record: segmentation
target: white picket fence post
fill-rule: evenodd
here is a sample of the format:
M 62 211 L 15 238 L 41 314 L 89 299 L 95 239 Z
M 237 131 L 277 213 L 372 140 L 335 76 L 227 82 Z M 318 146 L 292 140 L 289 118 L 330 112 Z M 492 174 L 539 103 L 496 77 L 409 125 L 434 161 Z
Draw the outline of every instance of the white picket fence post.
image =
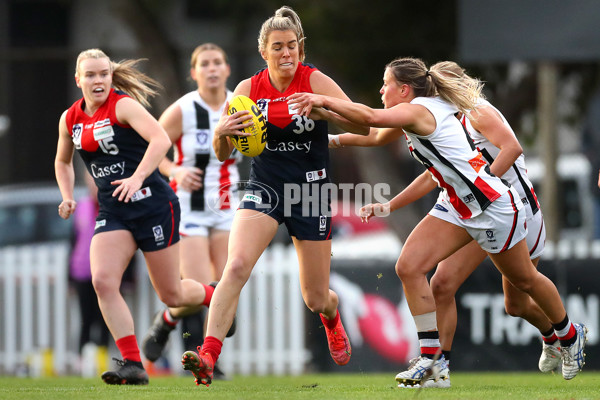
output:
M 16 374 L 33 376 L 63 374 L 76 370 L 73 364 L 77 358 L 78 329 L 71 329 L 79 323 L 78 313 L 72 313 L 74 299 L 68 297 L 68 265 L 69 243 L 0 247 L 0 298 L 2 302 L 0 320 L 0 374 Z M 298 278 L 298 261 L 293 247 L 274 245 L 267 250 L 259 260 L 247 284 L 242 291 L 237 312 L 237 333 L 231 338 L 226 339 L 220 363 L 225 372 L 241 374 L 301 374 L 310 358 L 310 351 L 306 348 L 304 319 L 305 307 L 302 300 Z M 163 308 L 150 283 L 143 258 L 139 256 L 137 264 L 134 289 L 124 293 L 134 316 L 138 341 L 143 337 L 155 312 Z M 175 373 L 182 372 L 180 360 L 183 349 L 181 337 L 173 332 L 166 356 Z
M 0 249 L 0 277 L 3 305 L 0 320 L 1 331 L 0 358 L 3 373 L 23 373 L 23 369 L 29 369 L 28 375 L 64 374 L 68 369 L 67 363 L 69 356 L 67 349 L 68 331 L 68 312 L 67 308 L 68 290 L 67 278 L 68 262 L 68 246 L 64 244 L 43 244 L 19 247 L 13 246 Z

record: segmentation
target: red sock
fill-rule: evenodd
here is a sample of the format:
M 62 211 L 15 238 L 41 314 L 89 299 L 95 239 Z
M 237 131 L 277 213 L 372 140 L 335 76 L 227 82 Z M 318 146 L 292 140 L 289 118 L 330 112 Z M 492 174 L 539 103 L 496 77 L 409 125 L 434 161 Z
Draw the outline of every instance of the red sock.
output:
M 116 340 L 116 344 L 124 360 L 127 360 L 141 362 L 141 359 L 139 350 L 135 335 L 130 335 Z
M 332 319 L 331 320 L 326 318 L 321 314 L 320 315 L 321 320 L 324 325 L 327 329 L 334 329 L 337 324 L 338 324 L 340 317 L 339 313 L 336 309 L 336 316 Z
M 548 345 L 551 345 L 555 343 L 559 339 L 555 332 L 553 328 L 552 328 L 546 332 L 542 332 L 542 338 L 544 343 Z
M 211 336 L 207 336 L 204 340 L 204 342 L 201 348 L 202 352 L 208 353 L 212 358 L 215 364 L 221 352 L 222 347 L 223 343 L 216 338 Z
M 205 292 L 206 293 L 205 296 L 204 300 L 202 304 L 203 305 L 207 307 L 209 306 L 214 292 L 215 288 L 211 286 L 202 284 L 204 286 Z
M 168 309 L 166 309 L 163 314 L 163 319 L 165 323 L 172 327 L 175 327 L 177 324 L 179 319 L 173 318 Z

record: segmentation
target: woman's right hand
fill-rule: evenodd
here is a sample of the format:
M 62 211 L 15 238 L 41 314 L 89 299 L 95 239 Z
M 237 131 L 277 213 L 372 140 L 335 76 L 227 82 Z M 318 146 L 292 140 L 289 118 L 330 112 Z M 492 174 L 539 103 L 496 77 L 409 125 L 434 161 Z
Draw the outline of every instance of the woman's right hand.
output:
M 390 202 L 382 204 L 380 203 L 371 204 L 361 207 L 359 214 L 360 218 L 363 223 L 368 223 L 370 218 L 374 216 L 381 217 L 387 217 L 390 213 Z
M 70 199 L 68 200 L 63 200 L 58 207 L 58 213 L 60 217 L 66 220 L 67 219 L 73 214 L 76 208 L 77 202 L 74 200 Z
M 244 129 L 253 125 L 252 117 L 248 110 L 242 110 L 230 115 L 228 114 L 229 102 L 226 102 L 223 112 L 218 123 L 215 128 L 214 132 L 215 138 L 223 138 L 227 136 L 247 136 L 251 134 L 243 132 Z

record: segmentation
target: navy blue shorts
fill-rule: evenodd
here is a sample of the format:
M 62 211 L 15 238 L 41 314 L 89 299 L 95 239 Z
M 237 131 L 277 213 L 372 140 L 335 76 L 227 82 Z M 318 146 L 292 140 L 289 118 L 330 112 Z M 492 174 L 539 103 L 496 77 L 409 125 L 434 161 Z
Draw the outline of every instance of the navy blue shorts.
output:
M 94 234 L 110 231 L 119 230 L 127 230 L 131 232 L 136 243 L 139 249 L 145 252 L 161 250 L 170 246 L 178 242 L 180 238 L 179 234 L 180 212 L 179 202 L 177 200 L 167 203 L 163 206 L 156 209 L 156 213 L 133 219 L 126 220 L 115 216 L 109 213 L 101 211 L 96 219 L 96 222 Z
M 319 183 L 309 183 L 293 186 L 295 190 L 276 190 L 267 185 L 251 182 L 247 187 L 238 208 L 256 210 L 272 217 L 280 224 L 285 224 L 289 234 L 300 240 L 309 240 L 316 241 L 332 239 L 331 224 L 331 196 L 328 192 L 322 195 Z

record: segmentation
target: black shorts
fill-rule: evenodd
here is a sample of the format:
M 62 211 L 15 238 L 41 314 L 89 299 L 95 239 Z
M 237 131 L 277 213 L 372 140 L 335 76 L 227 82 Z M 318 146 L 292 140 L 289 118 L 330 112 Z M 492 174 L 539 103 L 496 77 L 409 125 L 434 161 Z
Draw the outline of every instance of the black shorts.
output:
M 96 219 L 96 222 L 94 234 L 110 231 L 119 230 L 127 230 L 131 232 L 136 243 L 139 249 L 145 252 L 160 250 L 168 247 L 178 242 L 180 238 L 179 234 L 180 212 L 179 202 L 177 200 L 166 203 L 163 207 L 156 209 L 156 213 L 132 219 L 123 219 L 106 212 L 101 211 Z
M 277 190 L 270 186 L 250 182 L 240 203 L 238 208 L 256 210 L 272 217 L 280 224 L 285 224 L 289 234 L 300 240 L 311 240 L 316 241 L 332 239 L 331 220 L 331 196 L 329 192 L 322 193 L 320 183 L 308 183 L 294 186 L 294 191 L 287 188 Z

